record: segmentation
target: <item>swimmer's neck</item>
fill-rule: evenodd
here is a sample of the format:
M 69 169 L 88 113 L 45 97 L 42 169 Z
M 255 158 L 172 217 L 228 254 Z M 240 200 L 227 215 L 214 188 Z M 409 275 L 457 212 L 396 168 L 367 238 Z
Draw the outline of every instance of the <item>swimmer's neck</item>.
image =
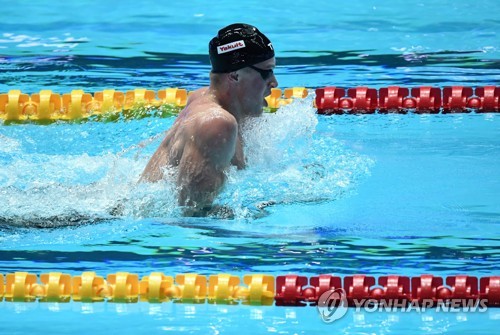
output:
M 246 118 L 243 113 L 243 109 L 239 100 L 236 96 L 230 94 L 229 92 L 230 90 L 226 87 L 215 87 L 211 84 L 208 89 L 206 93 L 209 94 L 214 101 L 225 110 L 234 116 L 240 128 Z

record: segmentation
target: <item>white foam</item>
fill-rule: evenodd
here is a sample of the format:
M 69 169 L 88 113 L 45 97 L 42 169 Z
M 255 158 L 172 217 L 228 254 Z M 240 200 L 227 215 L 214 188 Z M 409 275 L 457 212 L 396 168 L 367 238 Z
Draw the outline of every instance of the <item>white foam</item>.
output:
M 4 205 L 0 207 L 0 219 L 20 219 L 27 221 L 48 218 L 67 218 L 73 217 L 96 218 L 107 218 L 115 216 L 122 216 L 134 218 L 179 216 L 181 212 L 177 205 L 177 191 L 172 177 L 157 183 L 138 183 L 139 178 L 151 155 L 161 140 L 157 135 L 153 140 L 131 146 L 119 153 L 104 153 L 99 155 L 41 154 L 24 149 L 18 140 L 2 136 L 3 145 L 0 152 L 10 157 L 0 168 L 0 196 Z M 217 204 L 231 208 L 237 218 L 246 218 L 258 212 L 258 205 L 264 202 L 282 204 L 291 204 L 330 201 L 340 198 L 354 189 L 358 179 L 369 172 L 371 160 L 347 149 L 333 138 L 315 135 L 318 120 L 310 97 L 283 107 L 273 114 L 265 114 L 260 118 L 256 118 L 244 126 L 244 142 L 248 168 L 243 170 L 229 169 L 227 185 L 216 200 Z M 25 143 L 31 143 L 33 139 L 25 138 Z
M 352 189 L 358 179 L 368 173 L 372 161 L 368 158 L 347 150 L 335 139 L 315 136 L 318 118 L 312 105 L 312 94 L 309 98 L 296 100 L 292 104 L 282 107 L 274 114 L 266 114 L 261 118 L 254 119 L 244 127 L 245 150 L 248 164 L 247 169 L 240 171 L 232 169 L 229 174 L 228 184 L 218 201 L 232 208 L 240 216 L 249 215 L 259 204 L 266 203 L 286 204 L 331 201 L 339 198 Z

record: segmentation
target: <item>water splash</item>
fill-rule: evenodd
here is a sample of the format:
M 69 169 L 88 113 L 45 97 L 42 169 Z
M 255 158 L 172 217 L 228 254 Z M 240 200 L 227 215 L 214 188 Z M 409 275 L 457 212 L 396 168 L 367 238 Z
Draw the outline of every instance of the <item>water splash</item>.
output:
M 314 203 L 335 200 L 352 190 L 358 179 L 368 174 L 372 161 L 368 158 L 347 150 L 335 139 L 317 134 L 318 118 L 312 105 L 313 95 L 306 99 L 297 100 L 293 103 L 282 107 L 275 114 L 266 114 L 262 117 L 251 120 L 243 129 L 246 156 L 248 165 L 245 171 L 230 170 L 228 184 L 218 200 L 223 204 L 232 208 L 238 216 L 243 217 L 251 215 L 257 210 L 270 204 Z
M 131 136 L 131 129 L 141 132 L 150 127 L 150 123 L 145 127 L 138 121 L 132 121 L 127 127 L 116 123 L 103 126 L 95 124 L 67 125 L 71 129 L 60 130 L 55 126 L 33 129 L 32 133 L 26 134 L 18 130 L 14 136 L 1 136 L 4 144 L 0 149 L 0 200 L 0 223 L 15 225 L 56 226 L 101 221 L 118 217 L 137 218 L 179 217 L 182 212 L 177 203 L 174 171 L 169 171 L 165 180 L 155 183 L 138 183 L 139 177 L 152 153 L 158 146 L 163 136 L 141 135 L 154 140 L 141 141 L 141 137 Z M 230 169 L 227 184 L 215 202 L 231 212 L 235 218 L 253 217 L 261 212 L 260 208 L 272 204 L 280 205 L 328 201 L 338 199 L 353 190 L 358 180 L 367 174 L 372 163 L 370 159 L 348 150 L 340 143 L 326 134 L 317 134 L 318 118 L 313 108 L 311 97 L 283 107 L 273 114 L 265 114 L 245 125 L 243 130 L 245 150 L 248 166 L 243 170 Z M 76 144 L 61 151 L 43 150 L 42 146 L 56 146 L 56 139 L 62 137 Z M 154 123 L 152 133 L 159 134 L 166 129 Z M 41 136 L 46 141 L 47 136 L 54 137 L 53 141 L 45 142 L 38 147 L 32 145 L 40 142 Z M 97 147 L 101 142 L 107 144 L 102 148 Z M 87 133 L 84 138 L 75 133 Z M 83 127 L 76 131 L 73 127 Z M 66 138 L 74 133 L 74 138 Z M 103 137 L 98 142 L 97 136 Z
M 87 154 L 73 155 L 16 154 L 11 159 L 10 163 L 0 166 L 0 197 L 2 201 L 0 208 L 0 224 L 23 226 L 49 227 L 96 222 L 122 217 L 140 218 L 145 217 L 166 217 L 178 214 L 175 184 L 167 180 L 156 183 L 137 183 L 147 161 L 145 158 L 129 157 L 122 152 L 117 154 L 109 153 L 97 156 L 91 156 Z

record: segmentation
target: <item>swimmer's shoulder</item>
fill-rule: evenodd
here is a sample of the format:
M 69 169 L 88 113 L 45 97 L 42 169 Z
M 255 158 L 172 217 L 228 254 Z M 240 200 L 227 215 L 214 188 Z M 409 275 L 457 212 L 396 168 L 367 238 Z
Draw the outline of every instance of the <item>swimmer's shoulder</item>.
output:
M 209 137 L 216 136 L 217 132 L 228 133 L 232 133 L 237 132 L 238 125 L 235 117 L 216 102 L 215 97 L 209 90 L 209 88 L 203 88 L 195 91 L 191 94 L 185 109 L 181 113 L 181 122 L 188 126 L 183 129 L 192 135 L 196 134 L 198 135 L 202 134 Z
M 186 106 L 186 110 L 192 119 L 190 120 L 196 120 L 196 122 L 200 127 L 204 127 L 216 125 L 220 124 L 223 125 L 228 125 L 237 126 L 237 122 L 234 116 L 225 109 L 215 101 L 213 96 L 209 94 L 201 95 L 201 92 L 198 99 L 192 101 L 192 103 L 188 106 Z
M 192 103 L 197 101 L 200 99 L 206 98 L 207 96 L 208 91 L 209 87 L 204 87 L 194 91 L 189 94 L 186 106 L 188 106 Z
M 213 137 L 217 137 L 226 134 L 231 137 L 236 136 L 238 129 L 238 125 L 234 116 L 220 106 L 214 103 L 209 103 L 203 106 L 203 111 L 198 114 L 196 125 L 196 132 L 203 135 L 206 139 Z
M 238 125 L 234 116 L 217 104 L 213 102 L 208 103 L 196 106 L 197 111 L 192 111 L 194 115 L 188 127 L 185 128 L 186 134 L 204 154 L 213 158 L 218 162 L 230 161 L 234 153 L 238 132 Z

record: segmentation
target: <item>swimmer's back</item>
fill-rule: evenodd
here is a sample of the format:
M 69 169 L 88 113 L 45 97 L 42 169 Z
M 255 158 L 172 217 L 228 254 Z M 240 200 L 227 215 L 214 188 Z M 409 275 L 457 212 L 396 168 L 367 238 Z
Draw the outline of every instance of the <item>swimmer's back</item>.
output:
M 200 148 L 200 144 L 212 128 L 217 128 L 219 123 L 233 123 L 237 127 L 236 121 L 233 116 L 223 109 L 214 101 L 214 97 L 210 94 L 208 88 L 202 88 L 190 94 L 186 107 L 181 112 L 157 150 L 151 159 L 140 179 L 152 182 L 162 179 L 165 166 L 177 167 L 183 159 L 188 160 L 194 165 L 201 159 L 199 150 L 204 149 L 210 150 L 210 147 L 205 148 L 206 144 L 202 142 L 203 148 Z

